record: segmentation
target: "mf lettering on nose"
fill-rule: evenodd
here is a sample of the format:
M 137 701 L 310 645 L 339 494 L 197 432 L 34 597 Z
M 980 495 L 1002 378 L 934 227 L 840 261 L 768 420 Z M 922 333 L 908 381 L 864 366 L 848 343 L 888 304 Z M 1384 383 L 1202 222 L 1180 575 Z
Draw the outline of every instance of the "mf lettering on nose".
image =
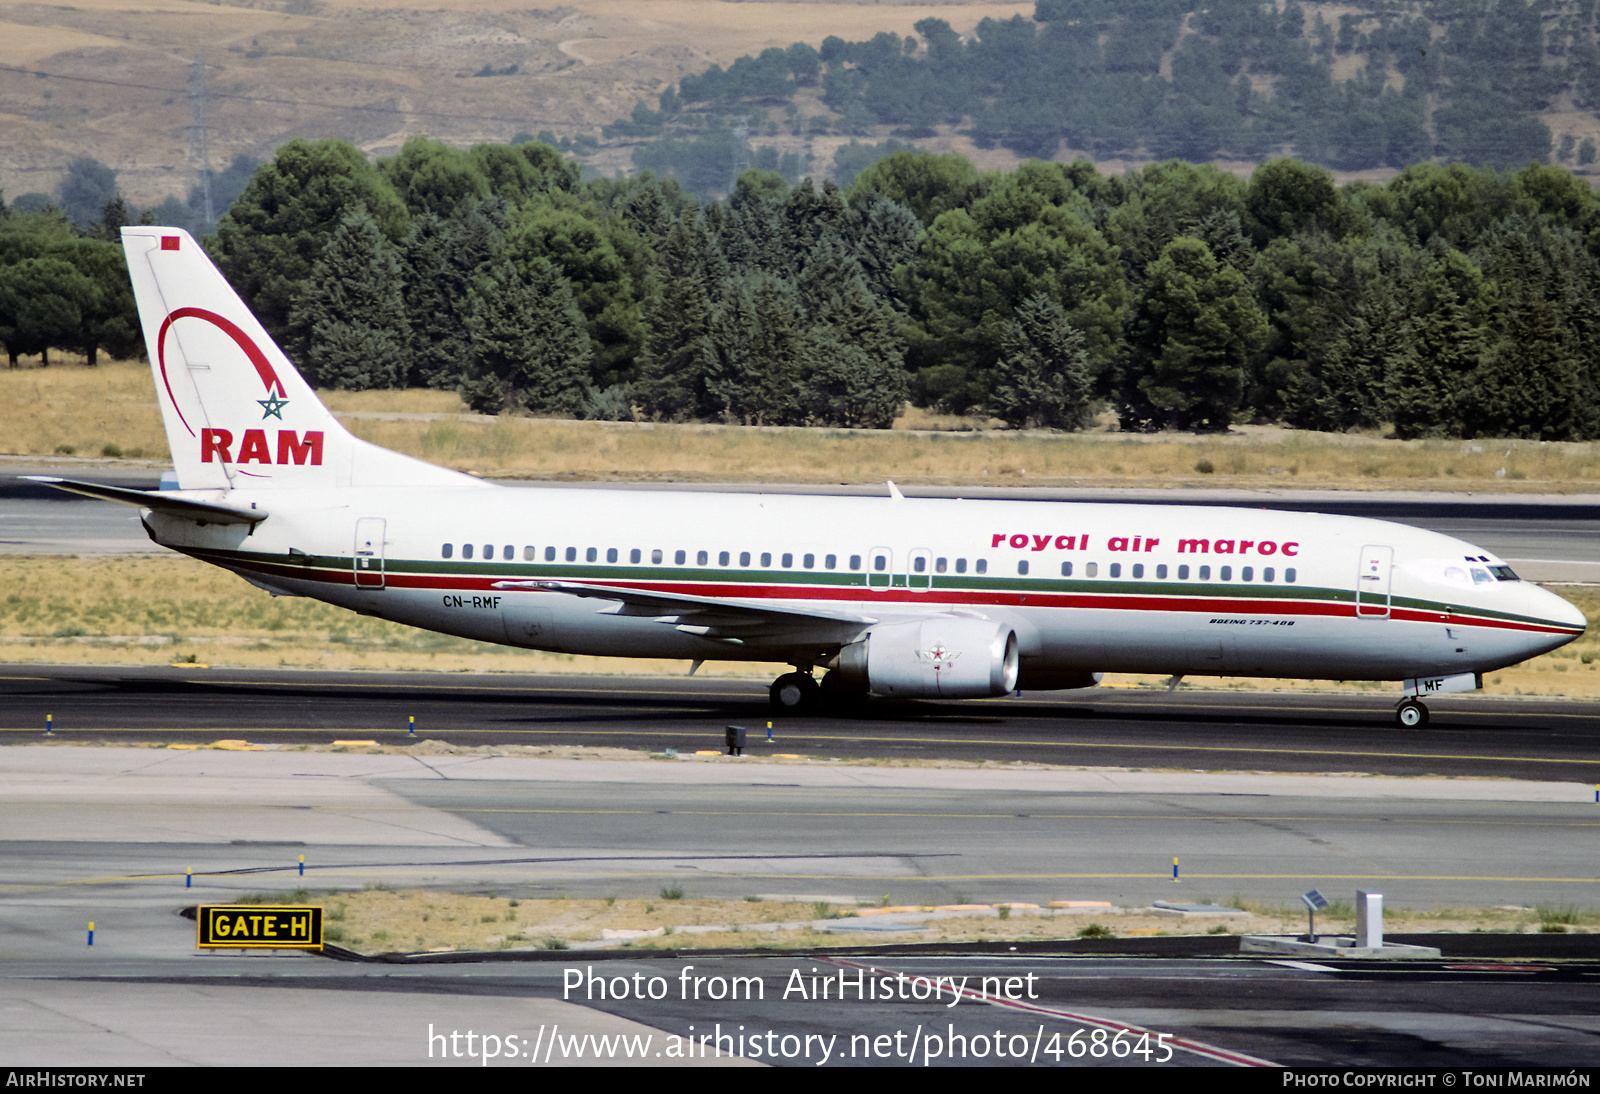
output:
M 234 437 L 230 430 L 206 427 L 201 430 L 201 459 L 203 463 L 217 462 L 242 464 L 251 463 L 289 465 L 322 465 L 324 432 L 308 430 L 302 437 L 293 430 L 276 430 L 275 460 L 273 448 L 269 446 L 265 429 L 247 429 L 238 441 L 237 454 L 233 456 Z

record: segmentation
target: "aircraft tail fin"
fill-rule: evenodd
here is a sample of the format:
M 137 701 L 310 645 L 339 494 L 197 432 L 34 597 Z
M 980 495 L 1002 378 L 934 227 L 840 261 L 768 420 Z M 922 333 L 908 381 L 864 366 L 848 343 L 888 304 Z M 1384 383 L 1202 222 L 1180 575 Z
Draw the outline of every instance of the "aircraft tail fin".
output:
M 122 228 L 122 240 L 179 486 L 184 489 L 301 488 L 467 484 L 482 481 L 369 444 L 350 434 L 332 415 L 191 236 L 179 228 L 141 226 Z

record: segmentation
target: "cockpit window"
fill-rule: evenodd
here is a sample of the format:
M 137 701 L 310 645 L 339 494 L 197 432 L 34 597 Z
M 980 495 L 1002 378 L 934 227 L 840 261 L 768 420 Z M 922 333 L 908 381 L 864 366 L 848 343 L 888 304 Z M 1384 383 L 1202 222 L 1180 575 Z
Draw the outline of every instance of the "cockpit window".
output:
M 1476 567 L 1472 567 L 1471 572 L 1474 585 L 1481 584 L 1492 583 L 1494 579 L 1490 575 L 1486 570 Z
M 1499 565 L 1501 566 L 1490 566 L 1489 571 L 1497 580 L 1504 581 L 1516 581 L 1520 580 L 1519 578 L 1509 566 Z

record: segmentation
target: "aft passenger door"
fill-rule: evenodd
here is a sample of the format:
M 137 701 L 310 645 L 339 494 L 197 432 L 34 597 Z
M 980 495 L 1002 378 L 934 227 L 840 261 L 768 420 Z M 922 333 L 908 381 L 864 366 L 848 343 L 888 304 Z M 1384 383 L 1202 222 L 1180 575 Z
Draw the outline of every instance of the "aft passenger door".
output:
M 1356 613 L 1359 618 L 1384 619 L 1389 617 L 1390 611 L 1391 580 L 1393 556 L 1393 548 L 1380 545 L 1367 545 L 1362 548 L 1356 588 Z
M 353 555 L 354 583 L 358 588 L 382 589 L 385 585 L 385 558 L 384 545 L 386 522 L 383 518 L 362 518 L 357 520 Z

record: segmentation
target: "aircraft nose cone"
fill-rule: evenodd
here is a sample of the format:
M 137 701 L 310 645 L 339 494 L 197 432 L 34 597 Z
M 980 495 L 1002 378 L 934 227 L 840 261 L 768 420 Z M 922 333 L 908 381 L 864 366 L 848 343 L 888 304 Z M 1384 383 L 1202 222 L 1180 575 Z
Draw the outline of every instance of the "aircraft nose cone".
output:
M 1587 628 L 1588 621 L 1582 610 L 1563 598 L 1544 589 L 1534 588 L 1529 591 L 1537 593 L 1535 614 L 1552 625 L 1576 630 L 1580 632 Z

